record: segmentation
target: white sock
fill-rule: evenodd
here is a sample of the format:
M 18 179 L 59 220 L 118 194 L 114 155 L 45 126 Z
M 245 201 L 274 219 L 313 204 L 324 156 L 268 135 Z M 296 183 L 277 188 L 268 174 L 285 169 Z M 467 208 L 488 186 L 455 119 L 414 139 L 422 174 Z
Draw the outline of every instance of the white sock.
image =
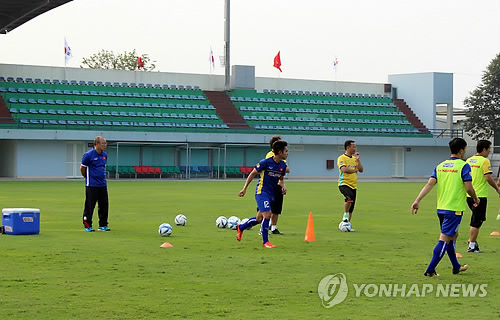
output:
M 343 216 L 343 220 L 345 220 L 349 221 L 349 213 L 347 212 L 345 212 Z
M 469 248 L 472 249 L 474 249 L 476 245 L 476 242 L 472 242 L 472 240 L 469 244 Z
M 272 225 L 271 227 L 271 231 L 277 230 L 276 229 L 276 225 Z

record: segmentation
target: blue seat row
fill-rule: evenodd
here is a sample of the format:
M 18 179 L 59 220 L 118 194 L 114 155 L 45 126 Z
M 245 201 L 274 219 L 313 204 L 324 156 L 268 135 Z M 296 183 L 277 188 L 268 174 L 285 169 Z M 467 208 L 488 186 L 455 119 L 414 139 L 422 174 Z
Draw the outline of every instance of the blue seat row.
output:
M 254 128 L 258 130 L 277 130 L 300 131 L 310 131 L 331 132 L 335 132 L 342 133 L 340 132 L 363 133 L 376 133 L 399 134 L 417 134 L 421 132 L 418 129 L 414 128 L 402 128 L 398 129 L 390 128 L 354 127 L 335 127 L 327 126 L 329 127 L 321 126 L 299 126 L 277 125 L 256 125 Z
M 288 117 L 280 116 L 282 117 L 274 116 L 251 116 L 245 115 L 243 118 L 248 121 L 270 121 L 293 122 L 313 122 L 336 123 L 343 123 L 341 122 L 350 123 L 378 124 L 410 125 L 410 122 L 407 120 L 400 120 L 378 119 L 355 119 L 333 118 L 324 118 L 316 117 L 318 118 L 295 117 Z
M 187 113 L 189 114 L 165 113 L 139 112 L 132 111 L 128 112 L 120 111 L 122 112 L 114 111 L 110 112 L 105 110 L 103 111 L 97 110 L 93 111 L 85 110 L 77 110 L 47 109 L 49 110 L 41 109 L 36 109 L 32 108 L 30 109 L 22 108 L 18 109 L 14 108 L 10 108 L 10 112 L 13 114 L 43 114 L 62 115 L 93 116 L 97 116 L 130 117 L 140 117 L 163 118 L 195 119 L 214 120 L 219 120 L 218 116 L 214 114 L 195 114 Z
M 190 165 L 189 170 L 191 173 L 208 173 L 212 172 L 212 168 L 209 166 L 191 166 Z M 188 167 L 186 166 L 180 166 L 179 168 L 181 172 L 185 173 L 186 172 L 187 172 Z
M 358 115 L 371 115 L 394 116 L 404 116 L 404 113 L 400 111 L 381 111 L 359 110 L 352 110 L 348 109 L 344 110 L 330 109 L 319 109 L 297 108 L 280 108 L 282 107 L 275 108 L 261 107 L 241 106 L 239 111 L 262 112 L 268 112 L 291 113 L 311 113 L 316 114 L 320 113 L 327 114 L 335 114 Z
M 146 88 L 170 89 L 193 90 L 200 90 L 200 87 L 196 85 L 195 86 L 189 85 L 177 85 L 141 83 L 113 82 L 105 81 L 107 82 L 99 81 L 89 81 L 79 80 L 81 81 L 73 80 L 64 80 L 52 79 L 54 80 L 46 79 L 43 80 L 39 78 L 28 78 L 24 79 L 21 77 L 12 78 L 14 77 L 6 77 L 0 76 L 0 82 L 10 82 L 33 83 L 55 84 L 74 85 L 87 85 L 104 86 L 123 87 Z
M 140 102 L 129 102 L 99 101 L 91 100 L 93 101 L 83 100 L 84 101 L 76 100 L 59 100 L 46 99 L 48 100 L 40 99 L 30 99 L 18 98 L 20 99 L 12 98 L 8 99 L 9 104 L 37 104 L 60 105 L 96 106 L 115 107 L 160 108 L 177 109 L 210 110 L 216 110 L 212 105 L 182 104 L 172 104 Z
M 225 124 L 200 123 L 156 122 L 146 122 L 112 121 L 86 120 L 66 120 L 44 119 L 26 119 L 19 119 L 19 123 L 23 125 L 52 125 L 75 126 L 84 126 L 93 127 L 97 126 L 120 127 L 143 127 L 166 128 L 185 128 L 198 129 L 202 128 L 217 129 L 226 129 L 229 127 Z
M 336 96 L 349 97 L 372 98 L 381 98 L 388 99 L 391 98 L 387 95 L 375 94 L 352 93 L 348 93 L 324 92 L 320 91 L 318 92 L 314 91 L 290 90 L 263 89 L 263 93 L 268 94 L 282 94 L 303 95 L 307 95 L 330 96 Z
M 291 99 L 277 98 L 260 98 L 252 97 L 254 98 L 246 97 L 237 97 L 231 96 L 230 99 L 234 102 L 246 102 L 269 103 L 276 103 L 295 104 L 299 104 L 330 105 L 337 105 L 360 106 L 368 106 L 385 107 L 389 107 L 393 108 L 396 106 L 392 103 L 382 102 L 384 103 L 379 102 L 375 103 L 376 102 L 351 101 L 345 101 L 323 100 Z
M 119 92 L 94 91 L 78 90 L 40 89 L 26 88 L 8 88 L 0 87 L 0 92 L 20 93 L 43 94 L 69 95 L 84 96 L 118 97 L 137 98 L 146 98 L 171 99 L 194 100 L 207 100 L 206 97 L 199 95 L 186 95 L 155 93 Z

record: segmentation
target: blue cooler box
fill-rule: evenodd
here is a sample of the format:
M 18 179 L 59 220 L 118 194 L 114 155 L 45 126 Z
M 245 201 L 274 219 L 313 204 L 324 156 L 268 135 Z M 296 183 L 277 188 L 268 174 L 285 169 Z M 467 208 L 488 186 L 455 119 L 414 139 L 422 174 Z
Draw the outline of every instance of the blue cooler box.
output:
M 4 227 L 4 234 L 16 235 L 39 234 L 40 226 L 40 210 L 32 208 L 3 208 L 2 211 L 2 223 Z

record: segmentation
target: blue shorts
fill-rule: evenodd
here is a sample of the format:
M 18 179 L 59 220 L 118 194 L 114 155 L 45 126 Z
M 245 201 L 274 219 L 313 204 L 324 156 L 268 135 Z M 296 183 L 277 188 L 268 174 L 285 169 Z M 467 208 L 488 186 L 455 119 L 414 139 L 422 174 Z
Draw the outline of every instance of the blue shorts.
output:
M 259 211 L 262 212 L 272 211 L 271 206 L 274 200 L 274 197 L 270 195 L 263 193 L 259 194 L 256 194 L 255 197 L 257 205 Z
M 438 217 L 440 221 L 441 231 L 444 234 L 453 237 L 457 234 L 462 218 L 462 215 L 450 214 L 443 214 L 437 213 Z

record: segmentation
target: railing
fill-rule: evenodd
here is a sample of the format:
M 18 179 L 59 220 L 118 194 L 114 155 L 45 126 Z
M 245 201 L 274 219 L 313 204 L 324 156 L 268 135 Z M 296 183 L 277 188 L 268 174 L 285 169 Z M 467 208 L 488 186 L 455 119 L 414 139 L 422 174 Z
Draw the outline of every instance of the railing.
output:
M 425 133 L 430 134 L 435 138 L 463 138 L 464 134 L 463 133 L 463 129 L 433 129 L 421 128 L 417 128 L 421 133 Z

